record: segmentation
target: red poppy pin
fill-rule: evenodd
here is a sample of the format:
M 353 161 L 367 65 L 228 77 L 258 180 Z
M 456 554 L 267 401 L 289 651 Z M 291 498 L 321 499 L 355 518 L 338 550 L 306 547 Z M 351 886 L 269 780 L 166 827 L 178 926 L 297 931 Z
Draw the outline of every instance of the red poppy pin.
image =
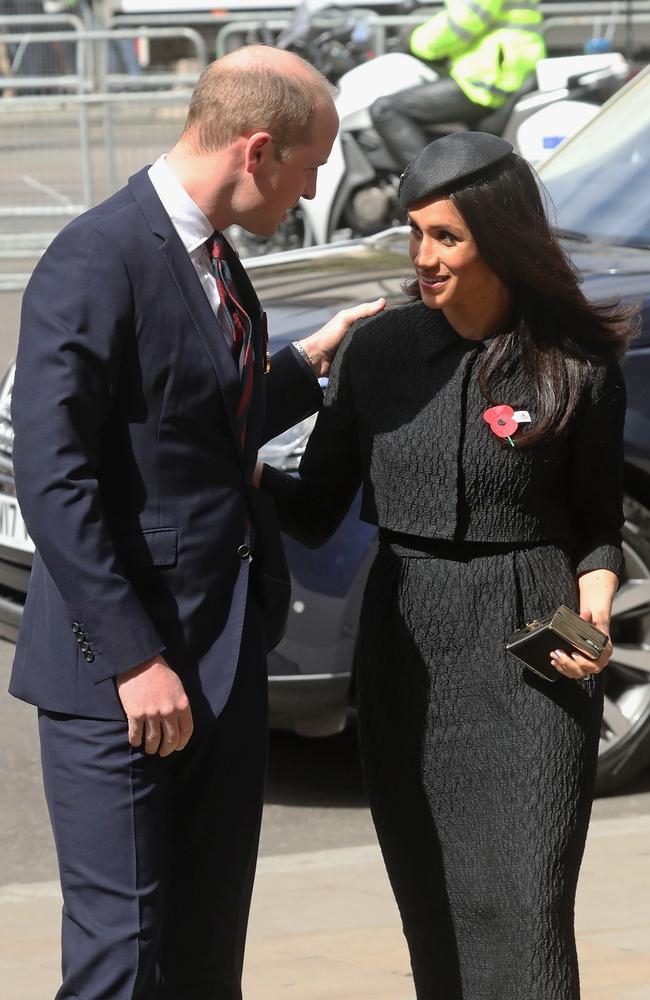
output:
M 483 415 L 484 420 L 488 423 L 491 429 L 496 436 L 507 439 L 511 446 L 516 447 L 511 437 L 517 430 L 520 423 L 526 423 L 531 421 L 531 417 L 527 411 L 516 411 L 510 406 L 506 404 L 501 404 L 492 407 L 486 410 Z

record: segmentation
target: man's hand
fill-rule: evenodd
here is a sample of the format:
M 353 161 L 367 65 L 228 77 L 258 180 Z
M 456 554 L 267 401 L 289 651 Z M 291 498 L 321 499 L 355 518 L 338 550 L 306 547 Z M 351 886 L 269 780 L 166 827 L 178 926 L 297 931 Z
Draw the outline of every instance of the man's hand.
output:
M 117 677 L 117 691 L 128 719 L 128 738 L 131 746 L 140 747 L 144 743 L 144 753 L 165 757 L 177 750 L 182 750 L 187 744 L 193 732 L 192 715 L 188 699 L 178 675 L 171 669 L 162 656 L 158 655 Z
M 328 375 L 333 360 L 337 350 L 345 334 L 352 323 L 359 319 L 371 316 L 384 309 L 386 302 L 383 297 L 372 302 L 342 310 L 336 314 L 318 331 L 299 343 L 308 357 L 316 377 L 320 378 Z

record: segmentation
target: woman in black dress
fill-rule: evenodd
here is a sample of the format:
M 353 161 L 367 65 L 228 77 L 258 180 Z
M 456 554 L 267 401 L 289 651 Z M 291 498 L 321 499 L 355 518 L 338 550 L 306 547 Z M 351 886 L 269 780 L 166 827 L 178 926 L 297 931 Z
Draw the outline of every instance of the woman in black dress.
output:
M 574 898 L 592 801 L 602 709 L 601 672 L 611 655 L 611 642 L 599 661 L 553 654 L 559 680 L 552 684 L 523 669 L 503 648 L 510 632 L 566 603 L 607 633 L 621 563 L 623 379 L 617 362 L 633 329 L 630 312 L 587 304 L 576 276 L 549 229 L 533 172 L 500 138 L 467 132 L 435 141 L 412 163 L 402 181 L 401 199 L 409 214 L 411 255 L 417 276 L 413 301 L 364 321 L 350 332 L 336 359 L 322 410 L 296 479 L 264 466 L 260 486 L 274 497 L 283 529 L 311 545 L 321 544 L 339 523 L 361 483 L 363 490 L 362 518 L 379 526 L 379 549 L 366 586 L 356 656 L 362 765 L 374 821 L 408 942 L 418 1000 L 578 1000 L 579 986 L 573 922 Z

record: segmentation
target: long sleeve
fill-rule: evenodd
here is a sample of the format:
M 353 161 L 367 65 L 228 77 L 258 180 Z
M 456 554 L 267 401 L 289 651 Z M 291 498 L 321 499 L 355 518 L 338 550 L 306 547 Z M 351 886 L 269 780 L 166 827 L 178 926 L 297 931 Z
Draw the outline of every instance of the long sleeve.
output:
M 321 406 L 323 399 L 323 393 L 316 377 L 306 363 L 298 354 L 293 347 L 286 347 L 272 355 L 270 373 L 266 378 L 266 413 L 262 436 L 262 444 L 267 442 L 300 421 L 315 413 Z
M 479 0 L 470 4 L 460 0 L 447 0 L 444 9 L 415 29 L 411 35 L 410 46 L 412 53 L 420 58 L 432 61 L 451 58 L 464 52 L 489 30 L 494 25 L 502 0 Z
M 623 564 L 621 544 L 621 529 L 623 522 L 623 436 L 626 402 L 624 377 L 618 364 L 613 363 L 596 370 L 589 396 L 581 405 L 572 433 L 573 441 L 571 472 L 571 504 L 575 543 L 574 554 L 577 574 L 597 569 L 607 569 L 620 574 Z
M 119 562 L 103 506 L 99 476 L 101 447 L 123 361 L 123 345 L 131 328 L 133 307 L 130 284 L 121 259 L 100 232 L 88 225 L 75 225 L 61 233 L 37 267 L 24 296 L 12 409 L 15 433 L 14 462 L 17 493 L 23 515 L 38 552 L 67 607 L 71 627 L 76 623 L 89 639 L 88 669 L 95 683 L 121 673 L 161 651 L 165 646 Z
M 265 464 L 260 487 L 274 499 L 281 529 L 312 548 L 322 544 L 333 534 L 345 515 L 359 487 L 361 479 L 361 462 L 359 449 L 357 423 L 350 384 L 351 345 L 355 336 L 353 326 L 341 345 L 334 363 L 320 413 L 300 465 L 297 478 Z

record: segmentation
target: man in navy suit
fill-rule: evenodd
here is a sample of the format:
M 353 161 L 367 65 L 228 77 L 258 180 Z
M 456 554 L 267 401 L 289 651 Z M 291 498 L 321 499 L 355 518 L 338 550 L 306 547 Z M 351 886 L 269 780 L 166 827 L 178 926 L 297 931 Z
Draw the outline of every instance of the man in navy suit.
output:
M 319 408 L 319 384 L 350 321 L 379 309 L 382 302 L 337 314 L 321 331 L 267 360 L 264 313 L 237 257 L 216 234 L 235 223 L 258 235 L 270 235 L 300 197 L 314 197 L 318 167 L 327 159 L 338 123 L 327 82 L 299 58 L 273 49 L 249 48 L 212 63 L 196 86 L 183 135 L 169 154 L 133 176 L 125 188 L 62 230 L 38 265 L 24 296 L 13 403 L 16 491 L 37 550 L 11 680 L 11 693 L 38 706 L 44 781 L 57 849 L 63 893 L 63 981 L 57 1000 L 239 1000 L 246 929 L 259 835 L 266 757 L 267 698 L 265 652 L 280 633 L 288 608 L 288 576 L 271 501 L 250 484 L 259 445 Z M 246 314 L 249 366 L 234 349 L 232 294 Z M 218 240 L 229 283 L 219 285 L 209 253 Z M 249 375 L 253 392 L 242 419 L 242 388 Z

